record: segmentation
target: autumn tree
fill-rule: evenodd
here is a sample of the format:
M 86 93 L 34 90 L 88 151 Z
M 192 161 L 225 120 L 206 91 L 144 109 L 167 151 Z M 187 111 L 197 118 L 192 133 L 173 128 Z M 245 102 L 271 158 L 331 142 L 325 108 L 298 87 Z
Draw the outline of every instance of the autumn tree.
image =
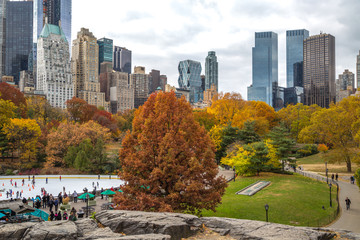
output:
M 41 131 L 39 126 L 35 120 L 25 119 L 19 119 L 15 118 L 10 120 L 10 123 L 4 125 L 3 130 L 10 143 L 12 151 L 19 153 L 19 157 L 21 161 L 20 167 L 28 168 L 32 167 L 32 165 L 36 159 L 36 151 L 37 143 L 38 139 L 41 134 Z
M 17 108 L 14 103 L 8 100 L 6 100 L 0 99 L 0 153 L 2 158 L 8 156 L 9 149 L 10 147 L 9 145 L 9 141 L 4 132 L 3 129 L 4 126 L 10 124 L 12 118 L 15 118 Z
M 8 100 L 14 103 L 17 107 L 17 114 L 22 117 L 24 118 L 26 117 L 27 107 L 26 98 L 25 100 L 24 94 L 14 87 L 6 83 L 2 82 L 1 84 L 0 82 L 0 98 L 4 100 Z
M 105 142 L 109 141 L 110 134 L 108 129 L 103 127 L 94 121 L 90 121 L 84 124 L 67 122 L 63 122 L 56 128 L 52 129 L 48 136 L 48 143 L 46 147 L 47 156 L 46 167 L 66 167 L 66 163 L 64 159 L 70 146 L 76 147 L 87 138 L 91 140 L 92 145 L 94 146 L 97 140 L 101 139 Z
M 299 136 L 299 140 L 308 143 L 322 143 L 333 148 L 333 153 L 337 156 L 334 161 L 346 163 L 348 172 L 351 172 L 352 162 L 356 162 L 359 158 L 358 153 L 358 145 L 360 141 L 359 135 L 360 123 L 360 97 L 348 97 L 335 105 L 331 105 L 329 109 L 322 109 L 315 112 L 311 117 L 310 125 L 301 130 Z
M 96 106 L 88 104 L 85 100 L 78 98 L 74 97 L 71 99 L 66 101 L 67 111 L 69 112 L 71 119 L 77 122 L 83 123 L 89 121 L 93 118 L 95 114 L 98 110 Z
M 237 149 L 233 153 L 222 159 L 222 163 L 230 166 L 235 168 L 235 171 L 240 175 L 250 176 L 253 175 L 259 175 L 260 172 L 269 171 L 274 169 L 278 169 L 279 163 L 276 156 L 273 154 L 274 150 L 273 146 L 267 142 L 253 142 L 255 143 L 247 144 L 242 146 L 238 145 Z
M 193 112 L 194 116 L 194 119 L 209 132 L 213 126 L 214 126 L 219 123 L 218 122 L 214 114 L 208 112 L 203 110 L 197 110 Z
M 168 93 L 159 92 L 151 95 L 145 104 L 136 111 L 133 123 L 133 131 L 128 133 L 124 139 L 119 153 L 122 170 L 119 175 L 126 183 L 122 188 L 125 194 L 116 194 L 114 201 L 120 209 L 154 211 L 181 211 L 195 213 L 200 213 L 202 209 L 214 210 L 220 202 L 225 190 L 226 184 L 225 178 L 217 177 L 218 170 L 215 160 L 214 147 L 205 129 L 201 127 L 194 119 L 190 105 L 184 98 L 177 99 L 174 92 Z

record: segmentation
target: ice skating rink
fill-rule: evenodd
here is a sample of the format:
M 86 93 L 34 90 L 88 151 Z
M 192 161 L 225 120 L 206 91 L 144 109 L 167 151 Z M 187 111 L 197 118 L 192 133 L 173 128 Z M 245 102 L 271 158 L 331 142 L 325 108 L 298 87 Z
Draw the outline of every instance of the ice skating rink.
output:
M 41 195 L 41 188 L 45 188 L 47 192 L 55 196 L 57 196 L 61 192 L 63 192 L 63 186 L 67 194 L 71 194 L 75 191 L 78 193 L 82 193 L 85 187 L 90 191 L 94 190 L 93 186 L 93 182 L 99 191 L 101 188 L 106 189 L 113 187 L 117 187 L 121 186 L 124 182 L 114 175 L 110 175 L 111 179 L 110 180 L 109 175 L 101 175 L 99 180 L 97 175 L 61 175 L 61 182 L 60 179 L 60 175 L 35 175 L 35 185 L 32 184 L 33 176 L 30 176 L 30 181 L 28 175 L 20 176 L 0 176 L 0 200 L 10 199 L 10 195 L 7 199 L 6 196 L 6 191 L 10 191 L 11 188 L 13 193 L 12 198 L 16 198 L 16 192 L 19 191 L 19 194 L 22 190 L 22 197 L 29 198 L 36 197 L 36 195 Z M 48 182 L 46 185 L 46 178 L 48 178 Z M 22 185 L 22 181 L 24 178 L 24 185 Z M 17 187 L 14 186 L 16 181 Z M 99 183 L 99 187 L 97 187 L 97 183 Z M 12 185 L 10 180 L 12 179 Z

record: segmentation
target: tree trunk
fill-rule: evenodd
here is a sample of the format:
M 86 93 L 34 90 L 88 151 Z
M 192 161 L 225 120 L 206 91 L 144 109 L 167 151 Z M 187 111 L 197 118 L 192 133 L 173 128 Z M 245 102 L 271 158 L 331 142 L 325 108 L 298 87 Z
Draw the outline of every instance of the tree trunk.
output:
M 348 173 L 349 171 L 350 173 L 352 169 L 351 166 L 351 162 L 350 158 L 346 158 L 346 164 Z

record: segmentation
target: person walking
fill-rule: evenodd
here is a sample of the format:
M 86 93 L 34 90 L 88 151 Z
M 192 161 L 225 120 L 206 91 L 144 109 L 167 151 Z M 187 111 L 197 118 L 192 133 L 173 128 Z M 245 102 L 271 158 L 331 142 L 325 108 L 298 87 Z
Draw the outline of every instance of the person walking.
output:
M 76 191 L 74 190 L 73 197 L 74 199 L 74 203 L 78 203 L 77 202 L 78 195 Z
M 332 181 L 334 181 L 334 175 L 333 173 L 331 177 Z
M 45 193 L 42 198 L 43 208 L 46 208 L 47 204 L 47 199 Z
M 347 196 L 345 200 L 346 204 L 346 209 L 349 210 L 350 208 L 351 201 L 350 200 Z
M 338 173 L 336 173 L 335 178 L 337 182 L 338 180 Z
M 101 192 L 99 193 L 102 193 L 104 190 L 105 189 L 101 188 Z M 103 194 L 100 194 L 101 195 L 101 199 L 103 199 Z
M 58 209 L 58 207 L 59 201 L 57 200 L 59 199 L 55 199 L 54 203 L 55 211 L 56 213 Z
M 53 198 L 50 198 L 49 202 L 48 203 L 50 212 L 52 212 L 52 210 L 54 203 Z
M 354 184 L 354 180 L 355 182 L 354 176 L 351 176 L 350 179 L 351 184 Z

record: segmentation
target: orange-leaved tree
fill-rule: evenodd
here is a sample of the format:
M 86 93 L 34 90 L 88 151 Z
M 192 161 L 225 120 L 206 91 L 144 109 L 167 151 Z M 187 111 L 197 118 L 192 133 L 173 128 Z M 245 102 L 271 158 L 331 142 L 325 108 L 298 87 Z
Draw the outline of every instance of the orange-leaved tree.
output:
M 14 103 L 17 107 L 18 112 L 17 113 L 23 118 L 27 117 L 26 116 L 27 108 L 26 98 L 25 100 L 24 94 L 14 87 L 6 83 L 2 82 L 1 84 L 0 82 L 0 98 L 4 100 L 8 100 Z
M 124 193 L 115 195 L 114 201 L 119 205 L 119 209 L 151 211 L 180 211 L 200 214 L 202 209 L 214 209 L 220 203 L 227 183 L 223 177 L 217 177 L 218 169 L 216 164 L 213 144 L 205 129 L 198 124 L 194 119 L 190 104 L 183 98 L 177 99 L 174 92 L 167 93 L 159 92 L 151 95 L 145 104 L 136 111 L 134 119 L 132 132 L 127 134 L 124 139 L 119 153 L 122 170 L 118 174 L 127 183 L 122 189 Z

